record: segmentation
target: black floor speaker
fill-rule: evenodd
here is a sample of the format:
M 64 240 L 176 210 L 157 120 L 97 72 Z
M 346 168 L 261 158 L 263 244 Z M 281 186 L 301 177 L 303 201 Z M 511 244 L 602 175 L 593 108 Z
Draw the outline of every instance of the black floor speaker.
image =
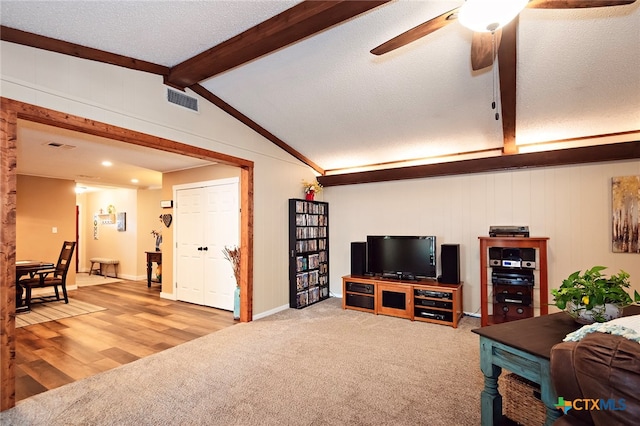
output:
M 351 275 L 359 276 L 363 276 L 367 271 L 366 248 L 367 242 L 351 242 Z
M 460 282 L 460 248 L 459 244 L 441 244 L 441 275 L 438 281 L 442 283 L 457 284 Z

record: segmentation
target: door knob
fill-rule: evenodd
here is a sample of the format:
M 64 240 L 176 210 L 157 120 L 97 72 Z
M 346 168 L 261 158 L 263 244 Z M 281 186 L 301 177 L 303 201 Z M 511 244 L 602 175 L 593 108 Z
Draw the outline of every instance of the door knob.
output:
M 202 248 L 204 251 L 208 251 L 208 247 L 204 247 Z
M 196 250 L 201 251 L 203 250 L 203 247 L 197 247 L 199 248 Z

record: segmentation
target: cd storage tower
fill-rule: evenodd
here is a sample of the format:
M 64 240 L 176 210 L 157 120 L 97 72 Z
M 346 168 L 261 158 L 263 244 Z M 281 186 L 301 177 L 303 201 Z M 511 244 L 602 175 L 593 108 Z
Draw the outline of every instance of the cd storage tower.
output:
M 289 199 L 289 263 L 290 307 L 299 309 L 328 298 L 329 294 L 329 204 L 324 202 L 296 199 Z

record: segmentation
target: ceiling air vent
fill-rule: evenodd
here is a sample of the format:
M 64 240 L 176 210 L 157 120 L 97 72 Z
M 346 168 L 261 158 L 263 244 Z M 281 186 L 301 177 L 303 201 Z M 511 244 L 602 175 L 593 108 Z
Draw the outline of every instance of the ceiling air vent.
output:
M 77 147 L 73 145 L 70 145 L 57 142 L 48 142 L 44 144 L 46 146 L 52 148 L 67 150 L 74 149 Z
M 183 93 L 171 89 L 167 89 L 167 100 L 171 103 L 184 107 L 197 112 L 198 110 L 198 100 Z

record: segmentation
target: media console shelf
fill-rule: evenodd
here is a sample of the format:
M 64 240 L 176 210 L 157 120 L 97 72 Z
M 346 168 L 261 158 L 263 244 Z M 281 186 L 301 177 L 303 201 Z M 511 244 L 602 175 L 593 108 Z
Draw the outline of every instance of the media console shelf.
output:
M 457 328 L 459 320 L 463 314 L 462 299 L 462 283 L 456 284 L 445 284 L 432 280 L 408 281 L 375 277 L 351 276 L 343 276 L 343 309 L 351 309 L 376 314 L 380 314 L 415 320 L 447 325 Z

